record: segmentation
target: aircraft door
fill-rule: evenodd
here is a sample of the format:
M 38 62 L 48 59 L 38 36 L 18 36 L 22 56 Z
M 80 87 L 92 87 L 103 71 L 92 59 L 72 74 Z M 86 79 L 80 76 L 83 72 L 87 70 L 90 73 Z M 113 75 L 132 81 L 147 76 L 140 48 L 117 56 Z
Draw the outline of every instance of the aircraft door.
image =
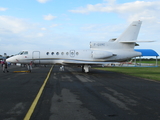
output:
M 40 62 L 40 51 L 33 51 L 32 56 L 33 62 L 37 64 L 41 63 Z
M 75 50 L 70 50 L 70 57 L 74 57 L 75 55 Z

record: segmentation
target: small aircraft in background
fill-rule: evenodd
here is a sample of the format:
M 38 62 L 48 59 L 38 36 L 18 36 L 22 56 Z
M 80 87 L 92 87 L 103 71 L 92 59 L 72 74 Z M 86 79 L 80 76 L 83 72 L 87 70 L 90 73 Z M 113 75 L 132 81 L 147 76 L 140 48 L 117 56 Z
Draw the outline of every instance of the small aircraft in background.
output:
M 90 49 L 84 50 L 77 50 L 73 49 L 65 50 L 57 50 L 45 51 L 37 50 L 33 51 L 27 50 L 22 51 L 18 54 L 14 56 L 7 59 L 7 62 L 15 63 L 28 64 L 43 64 L 41 65 L 50 64 L 58 64 L 62 65 L 61 69 L 65 65 L 73 65 L 82 66 L 82 71 L 87 73 L 89 70 L 90 66 L 95 65 L 103 65 L 108 63 L 106 62 L 119 62 L 127 60 L 131 58 L 141 56 L 141 52 L 138 52 L 134 50 L 135 44 L 136 46 L 137 39 L 141 25 L 142 21 L 133 21 L 129 26 L 117 39 L 111 39 L 107 42 L 105 41 L 99 42 L 90 42 Z
M 0 55 L 0 60 L 5 60 L 7 58 L 7 54 L 5 52 L 4 55 Z
M 0 56 L 0 60 L 3 60 L 3 56 Z

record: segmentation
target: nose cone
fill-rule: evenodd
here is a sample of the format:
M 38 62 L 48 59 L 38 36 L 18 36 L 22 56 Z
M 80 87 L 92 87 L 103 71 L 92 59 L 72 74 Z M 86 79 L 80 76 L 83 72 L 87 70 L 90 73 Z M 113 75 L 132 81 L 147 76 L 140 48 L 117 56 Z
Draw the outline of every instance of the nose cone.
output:
M 17 61 L 13 58 L 15 57 L 11 57 L 7 59 L 6 58 L 6 62 L 15 63 Z

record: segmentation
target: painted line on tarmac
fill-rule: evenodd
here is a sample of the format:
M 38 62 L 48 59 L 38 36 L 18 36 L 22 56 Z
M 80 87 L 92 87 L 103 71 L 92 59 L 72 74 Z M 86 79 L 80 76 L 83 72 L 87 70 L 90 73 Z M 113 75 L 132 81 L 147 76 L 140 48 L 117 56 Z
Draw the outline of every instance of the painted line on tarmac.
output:
M 14 73 L 18 73 L 23 72 L 21 73 L 27 72 L 31 72 L 29 71 L 14 71 Z
M 24 119 L 25 120 L 29 120 L 32 114 L 33 113 L 36 106 L 41 95 L 48 80 L 50 76 L 51 72 L 53 68 L 53 66 L 52 66 L 45 80 L 38 93 L 32 104 L 29 109 Z

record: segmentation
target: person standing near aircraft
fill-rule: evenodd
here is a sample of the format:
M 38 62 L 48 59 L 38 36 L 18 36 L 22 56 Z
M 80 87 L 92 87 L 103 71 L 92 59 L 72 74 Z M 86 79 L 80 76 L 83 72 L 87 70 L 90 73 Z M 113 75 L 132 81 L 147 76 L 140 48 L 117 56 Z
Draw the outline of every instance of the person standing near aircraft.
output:
M 1 61 L 1 65 L 3 68 L 3 65 L 4 61 Z
M 4 61 L 3 64 L 3 73 L 4 73 L 6 72 L 4 71 L 9 72 L 7 68 L 8 66 L 6 61 Z

